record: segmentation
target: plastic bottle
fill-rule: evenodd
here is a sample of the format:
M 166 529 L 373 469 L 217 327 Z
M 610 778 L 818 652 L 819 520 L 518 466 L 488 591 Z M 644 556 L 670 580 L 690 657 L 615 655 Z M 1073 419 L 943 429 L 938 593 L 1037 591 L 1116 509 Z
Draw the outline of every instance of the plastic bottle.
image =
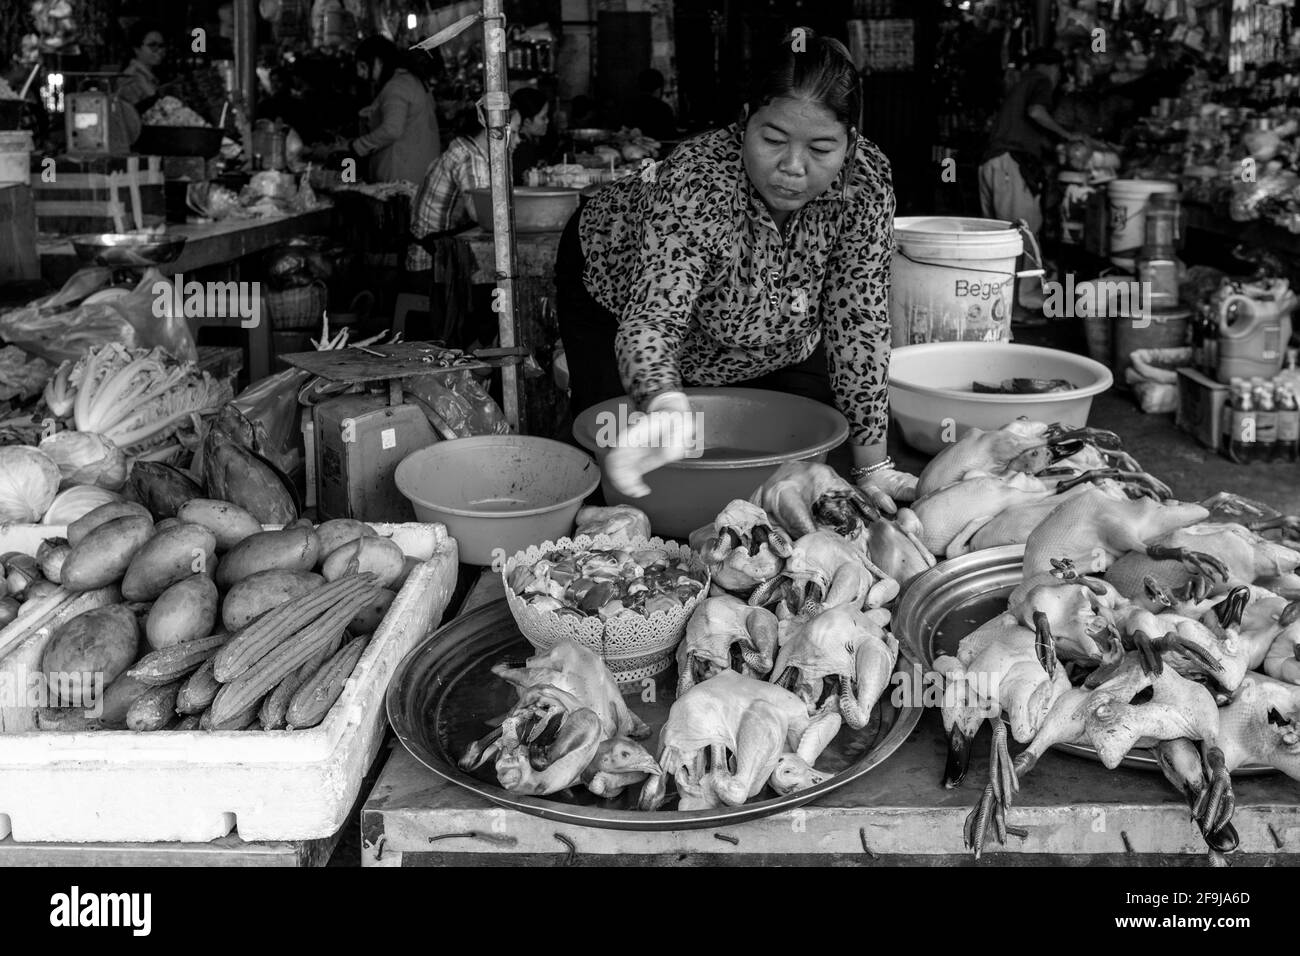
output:
M 1254 460 L 1260 462 L 1272 462 L 1276 454 L 1278 419 L 1274 403 L 1274 393 L 1271 383 L 1259 378 L 1252 381 L 1252 398 L 1256 412 L 1256 445 L 1254 451 Z
M 1229 435 L 1225 446 L 1228 458 L 1238 464 L 1247 464 L 1254 460 L 1255 439 L 1257 424 L 1250 383 L 1241 379 L 1235 379 L 1231 414 L 1229 416 Z
M 1295 390 L 1288 382 L 1278 382 L 1276 394 L 1276 404 L 1278 417 L 1276 454 L 1278 460 L 1290 462 L 1300 461 L 1300 407 Z

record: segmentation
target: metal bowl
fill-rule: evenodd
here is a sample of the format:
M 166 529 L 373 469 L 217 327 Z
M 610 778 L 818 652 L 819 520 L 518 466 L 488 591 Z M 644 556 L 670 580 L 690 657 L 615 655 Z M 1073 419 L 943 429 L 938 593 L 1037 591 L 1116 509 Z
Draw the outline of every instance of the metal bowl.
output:
M 575 142 L 594 144 L 604 143 L 613 139 L 616 134 L 611 130 L 600 128 L 577 128 L 567 130 L 567 135 Z
M 603 801 L 580 788 L 547 797 L 521 796 L 499 787 L 490 764 L 471 774 L 461 770 L 456 763 L 468 744 L 485 733 L 488 721 L 505 713 L 516 700 L 512 688 L 489 671 L 499 661 L 522 661 L 534 653 L 516 626 L 504 598 L 454 620 L 425 639 L 399 665 L 387 691 L 387 714 L 396 734 L 408 751 L 437 775 L 499 805 L 549 819 L 586 826 L 625 830 L 666 831 L 729 825 L 792 809 L 817 799 L 865 775 L 886 760 L 905 741 L 921 718 L 920 706 L 895 707 L 888 692 L 874 709 L 869 725 L 859 732 L 844 727 L 818 760 L 818 769 L 836 775 L 817 787 L 784 796 L 772 796 L 770 789 L 743 806 L 688 811 L 666 810 L 643 812 L 632 808 L 640 788 L 632 788 L 616 801 Z M 676 679 L 675 667 L 655 680 L 653 702 L 644 702 L 650 688 L 639 689 L 629 706 L 657 732 L 667 719 Z M 911 686 L 920 686 L 920 663 L 905 649 L 898 662 Z M 654 736 L 646 744 L 655 751 Z
M 74 251 L 82 261 L 113 267 L 143 267 L 167 264 L 178 258 L 186 242 L 185 236 L 105 233 L 101 234 L 75 236 L 71 240 Z
M 1015 545 L 983 550 L 942 562 L 912 580 L 900 600 L 892 624 L 893 634 L 922 661 L 927 672 L 932 671 L 935 658 L 945 653 L 954 654 L 961 640 L 977 628 L 1006 610 L 1009 595 L 1023 580 L 1024 545 Z M 1124 767 L 1160 772 L 1153 752 L 1134 749 L 1121 763 Z M 1076 744 L 1057 744 L 1055 749 L 1101 762 L 1093 747 Z M 1233 773 L 1237 776 L 1251 776 L 1275 772 L 1270 767 L 1248 764 Z
M 551 187 L 515 187 L 513 191 L 513 202 L 516 233 L 520 234 L 562 231 L 579 205 L 580 190 Z M 476 219 L 481 228 L 489 232 L 494 229 L 492 197 L 491 188 L 477 188 L 470 191 Z

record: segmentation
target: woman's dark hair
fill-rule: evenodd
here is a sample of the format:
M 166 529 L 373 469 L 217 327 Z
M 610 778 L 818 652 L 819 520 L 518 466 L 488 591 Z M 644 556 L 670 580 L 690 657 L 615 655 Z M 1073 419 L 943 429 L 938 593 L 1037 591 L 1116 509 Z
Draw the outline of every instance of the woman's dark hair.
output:
M 428 50 L 408 49 L 400 54 L 398 65 L 407 70 L 427 85 L 439 80 L 443 75 L 445 71 L 444 61 L 439 50 Z
M 143 46 L 148 36 L 152 33 L 157 33 L 162 37 L 163 31 L 160 24 L 150 19 L 141 19 L 134 22 L 128 30 L 127 38 L 130 50 L 133 52 Z
M 821 104 L 849 128 L 859 126 L 862 113 L 862 91 L 860 77 L 848 49 L 834 38 L 818 36 L 811 28 L 793 29 L 753 75 L 746 101 L 751 113 L 779 98 L 788 97 L 802 98 Z
M 548 99 L 544 93 L 534 87 L 521 87 L 511 95 L 511 108 L 519 112 L 522 120 L 529 120 L 536 116 L 546 106 Z
M 375 88 L 380 90 L 394 74 L 400 62 L 400 52 L 393 42 L 384 37 L 376 35 L 365 38 L 356 48 L 355 55 L 357 61 L 368 65 L 378 59 L 381 63 L 381 72 Z
M 511 109 L 519 112 L 523 120 L 531 119 L 538 114 L 548 101 L 547 95 L 532 87 L 521 87 L 510 95 Z M 453 136 L 473 138 L 485 129 L 479 119 L 477 108 L 472 104 L 459 110 L 452 122 Z

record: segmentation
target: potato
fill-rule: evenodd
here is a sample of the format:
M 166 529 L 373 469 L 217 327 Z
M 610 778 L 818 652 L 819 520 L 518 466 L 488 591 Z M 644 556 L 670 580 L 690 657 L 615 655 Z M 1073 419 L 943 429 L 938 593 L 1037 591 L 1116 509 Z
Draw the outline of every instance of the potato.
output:
M 369 537 L 377 536 L 375 530 L 369 524 L 353 519 L 332 519 L 321 524 L 315 529 L 321 544 L 321 558 L 323 559 L 345 544 L 364 536 Z
M 234 633 L 265 612 L 288 601 L 309 593 L 326 583 L 321 575 L 308 571 L 273 569 L 254 573 L 234 584 L 226 596 L 221 609 L 222 623 L 228 632 Z
M 92 680 L 102 677 L 103 687 L 111 685 L 137 658 L 139 647 L 139 631 L 134 614 L 123 605 L 111 605 L 87 611 L 65 622 L 55 630 L 42 653 L 41 668 L 49 682 L 51 702 L 83 706 L 85 702 L 63 692 L 75 687 L 77 681 L 73 675 L 92 675 Z
M 397 596 L 394 591 L 382 588 L 377 597 L 361 609 L 349 624 L 347 629 L 353 636 L 369 636 L 378 628 L 388 610 Z
M 420 559 L 407 555 L 404 558 L 404 566 L 403 570 L 396 580 L 388 587 L 395 592 L 399 592 L 412 572 L 423 563 Z
M 377 537 L 361 537 L 337 549 L 326 558 L 323 567 L 323 573 L 327 581 L 334 581 L 352 571 L 373 573 L 381 587 L 387 588 L 400 577 L 405 569 L 405 556 L 400 547 L 389 539 Z
M 198 524 L 209 529 L 216 536 L 218 551 L 227 551 L 246 538 L 263 530 L 257 519 L 244 509 L 230 502 L 200 498 L 187 501 L 177 512 L 177 517 L 184 521 Z
M 142 505 L 134 502 L 120 501 L 112 501 L 95 508 L 69 525 L 66 537 L 70 545 L 75 546 L 90 532 L 108 521 L 127 516 L 137 516 L 149 518 L 152 523 L 152 514 Z
M 182 523 L 180 519 L 176 517 L 168 517 L 157 522 L 155 526 L 155 532 L 161 532 L 177 526 Z
M 202 574 L 194 574 L 167 588 L 156 600 L 149 612 L 145 627 L 146 638 L 150 647 L 156 651 L 180 643 L 206 637 L 211 634 L 216 621 L 220 600 L 217 588 L 211 579 Z
M 132 703 L 150 689 L 150 685 L 126 674 L 123 674 L 106 687 L 100 720 L 106 726 L 120 728 L 125 727 L 127 712 Z
M 155 600 L 170 586 L 197 573 L 208 573 L 215 559 L 216 539 L 211 531 L 198 525 L 183 523 L 155 535 L 139 550 L 128 568 L 122 584 L 122 596 L 129 601 L 144 601 Z
M 113 584 L 125 575 L 132 561 L 153 535 L 154 525 L 151 517 L 134 514 L 112 519 L 96 527 L 84 536 L 71 548 L 60 571 L 63 586 L 73 592 L 87 591 Z
M 315 567 L 320 555 L 320 540 L 312 528 L 296 527 L 273 531 L 263 531 L 246 538 L 227 552 L 217 572 L 216 583 L 224 589 L 258 572 L 277 569 L 284 570 L 309 571 Z

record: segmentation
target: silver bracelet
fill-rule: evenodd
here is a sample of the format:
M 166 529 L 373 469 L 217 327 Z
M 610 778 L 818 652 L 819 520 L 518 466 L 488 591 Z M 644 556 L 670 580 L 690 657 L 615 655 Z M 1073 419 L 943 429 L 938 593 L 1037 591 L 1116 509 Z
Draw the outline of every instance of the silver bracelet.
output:
M 895 464 L 892 458 L 888 456 L 882 461 L 872 465 L 853 468 L 850 473 L 851 479 L 855 482 L 881 471 L 894 468 Z

